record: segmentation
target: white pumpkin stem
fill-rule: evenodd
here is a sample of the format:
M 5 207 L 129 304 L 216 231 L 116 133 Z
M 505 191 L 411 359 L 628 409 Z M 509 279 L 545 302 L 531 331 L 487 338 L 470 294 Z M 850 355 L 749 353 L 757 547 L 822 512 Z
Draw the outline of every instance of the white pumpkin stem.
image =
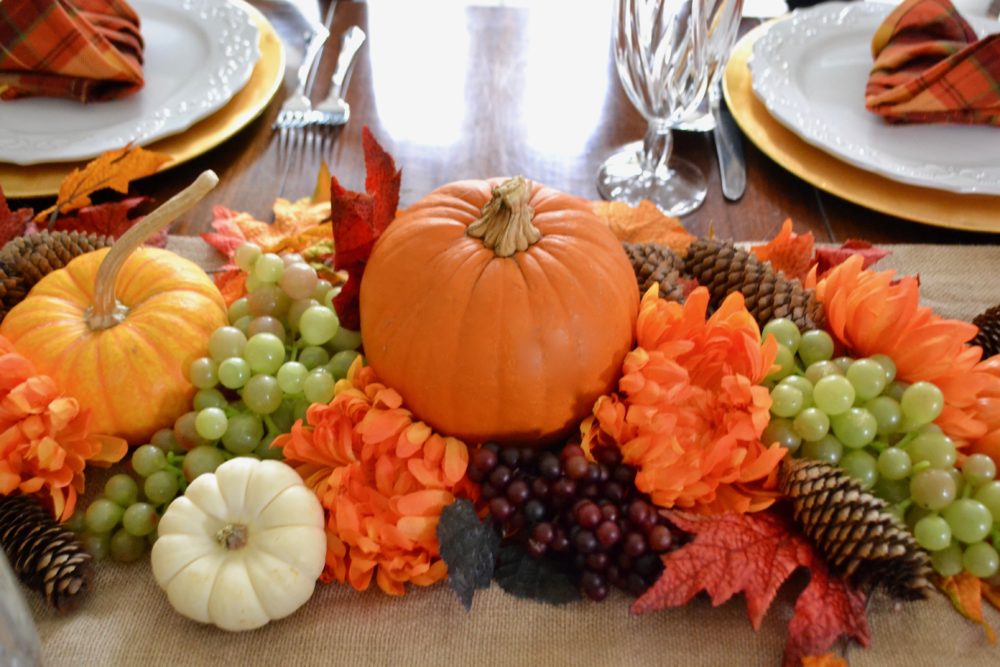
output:
M 110 328 L 122 322 L 127 315 L 128 309 L 117 301 L 115 290 L 118 275 L 127 258 L 152 235 L 162 230 L 191 208 L 217 185 L 219 178 L 211 169 L 201 173 L 193 183 L 160 206 L 129 229 L 116 241 L 100 265 L 97 275 L 92 306 L 86 311 L 86 320 L 92 331 Z
M 230 551 L 238 550 L 246 546 L 248 542 L 248 530 L 246 526 L 239 524 L 228 524 L 218 531 L 216 535 L 217 542 L 226 549 Z
M 528 203 L 531 192 L 530 183 L 522 176 L 516 176 L 493 188 L 491 200 L 483 207 L 480 218 L 469 226 L 466 233 L 472 237 L 481 239 L 486 247 L 493 250 L 497 257 L 509 257 L 518 252 L 522 252 L 541 239 L 541 233 L 532 223 L 534 210 Z

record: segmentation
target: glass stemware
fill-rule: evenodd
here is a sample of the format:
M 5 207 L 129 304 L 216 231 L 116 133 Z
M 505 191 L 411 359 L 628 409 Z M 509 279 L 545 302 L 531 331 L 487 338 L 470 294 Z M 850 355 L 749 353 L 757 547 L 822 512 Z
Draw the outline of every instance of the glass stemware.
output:
M 707 188 L 705 178 L 695 165 L 672 155 L 673 142 L 671 128 L 698 106 L 706 90 L 709 76 L 707 39 L 706 6 L 710 0 L 618 0 L 614 23 L 615 58 L 619 77 L 629 99 L 649 124 L 641 145 L 630 144 L 606 160 L 598 172 L 597 189 L 604 198 L 636 204 L 646 198 L 667 214 L 678 216 L 691 212 L 703 203 Z

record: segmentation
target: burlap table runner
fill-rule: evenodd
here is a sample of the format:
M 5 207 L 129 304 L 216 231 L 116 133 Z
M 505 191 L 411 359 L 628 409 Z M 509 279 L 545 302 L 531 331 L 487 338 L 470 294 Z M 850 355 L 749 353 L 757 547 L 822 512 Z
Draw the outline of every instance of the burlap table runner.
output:
M 496 587 L 476 595 L 471 613 L 466 613 L 445 584 L 428 589 L 411 588 L 402 599 L 389 598 L 376 589 L 361 594 L 346 586 L 319 585 L 313 598 L 293 616 L 253 632 L 231 634 L 186 620 L 174 612 L 152 578 L 148 558 L 131 566 L 104 562 L 97 567 L 96 585 L 83 608 L 63 618 L 47 610 L 36 595 L 28 593 L 47 665 L 426 665 L 779 665 L 795 594 L 804 586 L 804 576 L 791 580 L 778 595 L 759 632 L 752 631 L 741 595 L 716 609 L 702 596 L 684 608 L 638 617 L 629 616 L 627 596 L 615 593 L 604 603 L 577 602 L 560 608 L 516 599 Z M 851 644 L 844 653 L 852 665 L 1000 666 L 1000 647 L 989 645 L 981 629 L 957 615 L 943 596 L 893 609 L 893 604 L 880 593 L 868 604 L 873 646 L 866 650 Z M 1000 246 L 955 247 L 900 245 L 879 265 L 921 275 L 923 302 L 945 316 L 967 319 L 1000 300 Z M 219 260 L 198 239 L 171 239 L 171 247 L 210 268 Z M 1000 628 L 1000 614 L 988 608 L 986 619 Z

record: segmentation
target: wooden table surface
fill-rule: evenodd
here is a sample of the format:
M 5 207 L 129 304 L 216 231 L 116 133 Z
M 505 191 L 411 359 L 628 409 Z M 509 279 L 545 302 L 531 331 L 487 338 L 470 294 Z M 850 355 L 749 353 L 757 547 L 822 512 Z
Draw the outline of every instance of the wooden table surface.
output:
M 297 198 L 311 193 L 321 159 L 348 188 L 363 189 L 364 171 L 360 135 L 367 124 L 403 170 L 401 205 L 406 206 L 441 184 L 458 179 L 519 174 L 586 198 L 596 199 L 595 177 L 599 164 L 620 145 L 642 138 L 646 123 L 627 100 L 615 73 L 611 44 L 611 2 L 540 1 L 519 6 L 471 6 L 471 2 L 339 2 L 331 26 L 332 36 L 322 55 L 311 92 L 314 102 L 325 96 L 337 56 L 340 34 L 355 23 L 369 34 L 349 80 L 350 123 L 326 136 L 306 135 L 287 142 L 270 129 L 282 101 L 292 89 L 302 49 L 302 20 L 284 1 L 251 0 L 272 22 L 287 47 L 288 67 L 283 88 L 260 117 L 228 141 L 203 156 L 132 186 L 134 191 L 164 200 L 209 167 L 221 175 L 221 185 L 173 230 L 191 235 L 208 229 L 211 205 L 220 204 L 267 219 L 275 197 Z M 748 179 L 746 192 L 739 202 L 726 202 L 721 193 L 713 141 L 710 134 L 676 133 L 676 152 L 697 164 L 708 177 L 709 189 L 705 205 L 682 220 L 691 233 L 743 240 L 772 237 L 786 217 L 792 218 L 798 231 L 812 231 L 818 241 L 838 242 L 858 237 L 877 242 L 1000 243 L 1000 236 L 940 229 L 876 213 L 820 191 L 777 165 L 745 139 Z M 324 15 L 330 2 L 320 0 Z

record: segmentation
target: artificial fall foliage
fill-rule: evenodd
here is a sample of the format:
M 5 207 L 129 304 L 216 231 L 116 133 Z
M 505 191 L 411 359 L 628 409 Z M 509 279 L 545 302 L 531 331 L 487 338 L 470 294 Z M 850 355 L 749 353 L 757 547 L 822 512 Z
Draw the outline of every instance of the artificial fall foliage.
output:
M 497 553 L 500 547 L 500 535 L 493 525 L 491 520 L 481 521 L 472 502 L 466 499 L 459 499 L 443 509 L 436 530 L 441 556 L 448 568 L 448 583 L 468 612 L 471 608 L 474 594 L 476 590 L 489 588 L 496 566 Z
M 740 592 L 745 596 L 751 624 L 758 629 L 779 588 L 800 566 L 810 570 L 810 581 L 798 597 L 790 623 L 783 661 L 785 667 L 799 665 L 803 657 L 823 654 L 840 636 L 848 636 L 864 646 L 869 644 L 870 632 L 865 612 L 866 594 L 831 574 L 822 559 L 785 516 L 773 511 L 754 514 L 728 514 L 705 516 L 671 511 L 666 515 L 670 521 L 694 536 L 691 542 L 663 557 L 665 568 L 661 578 L 632 605 L 632 613 L 641 614 L 685 605 L 699 592 L 706 591 L 716 607 Z
M 29 208 L 22 208 L 11 210 L 2 189 L 0 185 L 0 248 L 12 239 L 22 234 L 34 215 L 33 210 Z
M 860 255 L 863 259 L 863 268 L 867 268 L 889 254 L 889 251 L 874 246 L 868 242 L 860 240 L 848 240 L 838 247 L 816 247 L 812 233 L 798 234 L 793 231 L 792 219 L 786 219 L 777 235 L 765 244 L 753 246 L 750 251 L 761 261 L 768 261 L 774 270 L 783 272 L 786 277 L 805 281 L 811 270 L 815 269 L 818 276 L 822 277 L 833 268 L 855 255 Z
M 993 628 L 986 620 L 983 613 L 982 599 L 985 593 L 988 600 L 1000 610 L 1000 601 L 995 597 L 996 591 L 991 588 L 989 583 L 980 579 L 965 571 L 957 575 L 948 577 L 935 576 L 933 580 L 936 586 L 949 598 L 955 609 L 963 616 L 977 624 L 981 625 L 987 638 L 990 643 L 996 643 L 996 634 Z
M 683 254 L 687 247 L 695 238 L 684 228 L 679 219 L 664 214 L 651 202 L 644 200 L 634 207 L 624 202 L 595 201 L 590 203 L 594 212 L 611 230 L 620 241 L 630 243 L 656 243 L 666 247 L 675 252 Z

